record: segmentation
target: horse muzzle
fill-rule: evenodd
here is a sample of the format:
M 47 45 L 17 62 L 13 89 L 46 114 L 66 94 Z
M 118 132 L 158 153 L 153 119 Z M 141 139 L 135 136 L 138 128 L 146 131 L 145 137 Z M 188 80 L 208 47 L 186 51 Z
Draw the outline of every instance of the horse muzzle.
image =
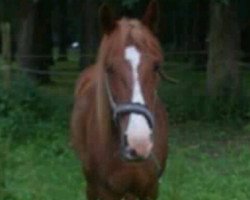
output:
M 117 105 L 117 107 L 113 110 L 114 120 L 118 125 L 120 122 L 121 117 L 125 115 L 131 115 L 136 114 L 138 119 L 139 117 L 143 125 L 141 127 L 139 123 L 139 128 L 135 129 L 131 129 L 125 132 L 122 131 L 121 140 L 122 143 L 121 148 L 121 152 L 123 159 L 127 160 L 128 161 L 139 161 L 147 159 L 150 155 L 153 147 L 153 138 L 154 122 L 154 118 L 153 116 L 147 107 L 141 104 L 135 103 L 128 103 L 124 104 Z
M 130 143 L 130 145 L 123 146 L 122 151 L 122 156 L 124 160 L 131 161 L 142 161 L 148 159 L 151 154 L 153 146 L 153 141 L 149 141 L 145 140 L 146 141 L 138 141 L 138 143 L 134 142 L 135 143 Z

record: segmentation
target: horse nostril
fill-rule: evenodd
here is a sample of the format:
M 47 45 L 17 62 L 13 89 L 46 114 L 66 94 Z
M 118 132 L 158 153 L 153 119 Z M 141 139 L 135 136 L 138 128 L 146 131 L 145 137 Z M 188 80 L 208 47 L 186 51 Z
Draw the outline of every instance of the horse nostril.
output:
M 124 147 L 128 146 L 128 139 L 127 135 L 123 135 L 122 143 Z
M 132 161 L 136 161 L 143 160 L 148 158 L 152 149 L 153 143 L 154 138 L 152 133 L 151 132 L 148 136 L 142 137 L 133 137 L 126 134 L 125 133 L 122 137 L 122 146 L 121 150 L 122 156 L 125 160 Z
M 138 158 L 138 155 L 136 151 L 137 150 L 131 149 L 128 147 L 127 146 L 123 153 L 125 159 L 130 160 L 134 160 Z
M 154 136 L 153 132 L 152 132 L 149 137 L 150 137 L 150 141 L 153 142 L 154 142 Z
M 137 150 L 131 149 L 130 148 L 129 153 L 130 157 L 135 157 L 133 158 L 138 157 L 138 155 L 136 151 Z

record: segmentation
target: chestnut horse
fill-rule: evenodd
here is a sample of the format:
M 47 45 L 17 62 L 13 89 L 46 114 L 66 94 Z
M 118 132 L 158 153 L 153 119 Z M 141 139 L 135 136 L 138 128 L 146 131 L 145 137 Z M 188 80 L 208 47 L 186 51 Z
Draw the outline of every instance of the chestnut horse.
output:
M 74 107 L 71 121 L 72 139 L 72 144 L 82 162 L 87 184 L 87 200 L 113 200 L 128 199 L 155 200 L 158 195 L 158 180 L 164 169 L 167 156 L 167 115 L 161 102 L 157 95 L 156 90 L 160 78 L 158 72 L 160 66 L 163 61 L 163 55 L 158 41 L 153 32 L 158 9 L 157 1 L 151 1 L 147 9 L 142 21 L 133 19 L 123 18 L 118 21 L 114 21 L 111 10 L 107 6 L 103 6 L 100 10 L 101 22 L 104 33 L 95 65 L 89 67 L 81 74 L 76 86 Z

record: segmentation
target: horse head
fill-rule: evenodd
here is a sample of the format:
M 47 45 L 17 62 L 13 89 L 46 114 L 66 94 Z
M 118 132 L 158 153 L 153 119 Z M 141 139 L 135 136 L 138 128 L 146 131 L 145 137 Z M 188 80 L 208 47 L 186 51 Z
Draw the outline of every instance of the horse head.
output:
M 106 6 L 102 6 L 100 10 L 101 25 L 104 33 L 99 54 L 99 59 L 102 64 L 103 76 L 103 87 L 105 91 L 110 109 L 113 116 L 113 120 L 119 128 L 122 154 L 125 159 L 132 160 L 146 159 L 151 155 L 154 144 L 154 136 L 156 128 L 155 117 L 156 91 L 159 80 L 159 76 L 158 71 L 160 66 L 163 61 L 163 55 L 158 41 L 155 35 L 155 26 L 157 22 L 158 10 L 158 6 L 157 1 L 152 0 L 147 8 L 144 17 L 140 20 L 125 18 L 116 21 L 110 8 Z

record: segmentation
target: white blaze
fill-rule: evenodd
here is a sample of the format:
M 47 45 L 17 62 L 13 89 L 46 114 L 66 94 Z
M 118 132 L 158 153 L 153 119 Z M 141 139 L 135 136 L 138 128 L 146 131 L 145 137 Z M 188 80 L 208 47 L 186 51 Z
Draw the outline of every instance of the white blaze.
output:
M 133 146 L 140 145 L 142 142 L 147 143 L 146 145 L 149 149 L 148 148 L 149 151 L 152 146 L 147 144 L 151 143 L 150 142 L 150 135 L 152 131 L 150 128 L 148 123 L 144 116 L 142 115 L 136 114 L 134 113 L 129 116 L 128 126 L 126 131 L 125 132 L 128 138 L 128 143 Z M 125 50 L 125 58 L 130 64 L 132 68 L 133 84 L 131 102 L 135 103 L 139 103 L 143 105 L 145 105 L 145 101 L 142 92 L 139 79 L 139 72 L 138 74 L 141 57 L 141 54 L 135 46 L 128 46 Z

